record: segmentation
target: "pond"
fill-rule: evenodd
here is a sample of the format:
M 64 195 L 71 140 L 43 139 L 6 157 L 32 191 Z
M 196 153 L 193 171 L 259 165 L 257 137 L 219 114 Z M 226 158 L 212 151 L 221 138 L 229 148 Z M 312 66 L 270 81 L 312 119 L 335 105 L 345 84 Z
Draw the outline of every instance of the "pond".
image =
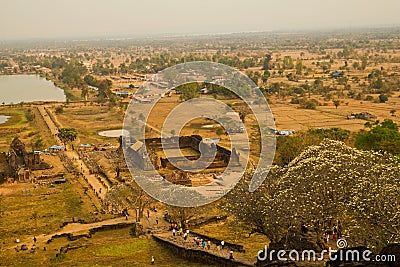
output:
M 0 115 L 0 124 L 2 124 L 6 122 L 7 122 L 10 117 L 11 116 Z
M 14 104 L 22 102 L 45 101 L 65 101 L 65 95 L 63 90 L 55 86 L 54 83 L 36 75 L 4 75 L 0 77 L 0 104 Z
M 109 137 L 116 137 L 125 136 L 129 133 L 126 130 L 122 129 L 118 129 L 116 130 L 112 130 L 102 131 L 98 133 L 100 136 Z

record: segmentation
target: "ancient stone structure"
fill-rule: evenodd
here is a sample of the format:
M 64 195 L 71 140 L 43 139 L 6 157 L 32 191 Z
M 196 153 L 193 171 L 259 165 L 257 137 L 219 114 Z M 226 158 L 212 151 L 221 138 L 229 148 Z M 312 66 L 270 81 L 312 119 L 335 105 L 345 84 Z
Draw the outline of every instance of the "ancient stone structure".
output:
M 210 183 L 215 178 L 217 173 L 221 173 L 229 164 L 240 166 L 239 159 L 240 155 L 234 147 L 231 151 L 205 139 L 198 135 L 193 135 L 189 136 L 176 136 L 163 139 L 159 138 L 149 138 L 144 141 L 132 140 L 127 144 L 123 144 L 126 149 L 127 156 L 131 158 L 127 164 L 134 163 L 135 167 L 144 170 L 152 170 L 154 167 L 166 180 L 176 184 L 187 186 L 200 186 Z M 205 163 L 211 163 L 207 168 L 205 173 L 191 173 L 181 170 L 196 170 L 203 167 Z M 165 150 L 169 150 L 169 154 L 168 159 L 165 155 Z M 201 155 L 203 160 L 199 160 Z M 210 173 L 214 173 L 214 176 Z
M 198 248 L 189 248 L 163 237 L 155 235 L 152 235 L 153 239 L 162 246 L 166 248 L 173 253 L 185 259 L 192 261 L 215 266 L 228 267 L 249 266 L 254 266 L 254 264 L 249 261 L 245 261 L 242 259 L 237 259 L 231 260 L 226 257 L 221 256 L 211 252 L 211 251 Z
M 51 166 L 46 163 L 41 159 L 40 152 L 27 152 L 24 143 L 17 137 L 15 137 L 12 142 L 10 146 L 9 152 L 4 154 L 4 156 L 8 166 L 8 170 L 7 175 L 16 179 L 23 182 L 32 180 L 31 171 L 36 170 L 42 170 L 51 168 Z
M 173 164 L 178 165 L 182 162 L 186 162 L 186 160 L 193 161 L 193 162 L 200 158 L 200 151 L 213 155 L 215 150 L 215 157 L 210 167 L 208 168 L 222 168 L 227 166 L 230 161 L 236 165 L 240 165 L 239 160 L 240 154 L 236 152 L 236 148 L 233 148 L 232 152 L 216 144 L 209 144 L 202 142 L 202 137 L 198 135 L 192 135 L 190 136 L 172 137 L 165 139 L 164 148 L 161 142 L 161 138 L 156 138 L 146 139 L 145 142 L 139 141 L 134 141 L 130 146 L 129 144 L 127 150 L 130 156 L 132 156 L 137 167 L 144 170 L 150 170 L 155 165 L 157 169 L 164 168 L 174 169 Z M 180 149 L 190 148 L 198 154 L 184 157 L 179 156 L 166 158 L 157 156 L 155 152 L 158 149 L 168 149 L 176 145 L 178 142 Z M 152 162 L 146 162 L 146 157 L 144 156 L 146 152 L 146 146 L 148 149 L 149 157 Z
M 188 172 L 178 171 L 177 172 L 173 172 L 169 175 L 166 178 L 166 180 L 172 183 L 180 185 L 188 186 L 192 186 L 192 182 L 191 182 Z

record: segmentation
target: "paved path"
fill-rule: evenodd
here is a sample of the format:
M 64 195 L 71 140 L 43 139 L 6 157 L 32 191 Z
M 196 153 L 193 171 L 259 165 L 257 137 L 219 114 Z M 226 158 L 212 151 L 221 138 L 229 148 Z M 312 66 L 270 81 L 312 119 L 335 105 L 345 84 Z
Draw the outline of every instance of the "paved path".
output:
M 100 199 L 104 199 L 109 188 L 109 187 L 100 182 L 98 178 L 94 174 L 90 174 L 89 168 L 86 165 L 83 160 L 80 159 L 78 153 L 70 148 L 64 153 L 65 155 L 75 163 L 77 168 L 81 172 L 88 182 L 93 188 Z M 52 119 L 49 115 L 44 106 L 37 106 L 38 109 L 43 119 L 47 125 L 51 133 L 59 145 L 63 145 L 63 144 L 57 135 L 58 133 L 58 129 Z

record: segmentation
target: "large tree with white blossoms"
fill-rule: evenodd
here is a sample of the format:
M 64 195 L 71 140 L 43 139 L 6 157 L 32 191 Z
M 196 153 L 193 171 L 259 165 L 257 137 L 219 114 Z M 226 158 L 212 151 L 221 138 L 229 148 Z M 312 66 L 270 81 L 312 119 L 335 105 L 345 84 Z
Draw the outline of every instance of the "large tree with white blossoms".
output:
M 264 185 L 254 193 L 248 193 L 245 180 L 227 196 L 225 208 L 247 224 L 252 231 L 266 234 L 273 242 L 282 237 L 291 226 L 297 227 L 303 222 L 312 223 L 318 233 L 322 235 L 322 222 L 329 219 L 341 222 L 343 233 L 351 245 L 366 245 L 372 248 L 380 249 L 387 244 L 400 241 L 400 167 L 399 160 L 387 154 L 367 151 L 360 151 L 336 141 L 326 140 L 317 146 L 311 146 L 284 168 L 272 167 Z

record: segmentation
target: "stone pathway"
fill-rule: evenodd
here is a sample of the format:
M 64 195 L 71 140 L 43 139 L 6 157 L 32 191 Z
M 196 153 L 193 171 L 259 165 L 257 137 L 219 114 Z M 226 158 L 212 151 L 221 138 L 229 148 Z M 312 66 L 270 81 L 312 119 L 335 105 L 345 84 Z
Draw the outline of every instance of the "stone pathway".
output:
M 211 243 L 210 249 L 207 248 L 207 242 L 205 248 L 203 249 L 200 241 L 200 245 L 197 245 L 193 239 L 197 236 L 193 233 L 189 233 L 189 236 L 186 241 L 182 236 L 177 235 L 174 237 L 171 230 L 167 232 L 160 233 L 153 235 L 163 240 L 167 240 L 176 245 L 182 247 L 189 249 L 202 250 L 208 253 L 224 258 L 229 259 L 230 254 L 230 250 L 225 248 L 222 250 L 219 244 Z M 242 257 L 238 251 L 233 253 L 235 260 L 236 260 L 246 264 L 253 265 L 256 261 L 246 258 Z
M 85 224 L 79 223 L 69 223 L 61 228 L 60 230 L 53 233 L 47 235 L 45 234 L 41 234 L 24 239 L 10 247 L 9 249 L 13 249 L 17 246 L 20 246 L 24 244 L 29 248 L 33 247 L 34 243 L 36 247 L 44 247 L 47 243 L 52 237 L 62 235 L 69 234 L 73 236 L 80 235 L 89 234 L 89 230 L 105 226 L 112 225 L 116 225 L 124 223 L 132 224 L 136 221 L 134 217 L 130 216 L 127 221 L 125 217 L 120 217 L 103 221 Z M 33 241 L 34 237 L 36 237 L 36 243 Z
M 96 195 L 102 200 L 105 198 L 106 194 L 109 189 L 109 187 L 100 182 L 96 175 L 90 173 L 89 169 L 83 161 L 79 157 L 78 153 L 70 148 L 64 154 L 76 164 L 79 172 L 81 172 L 86 179 L 85 179 L 91 186 L 94 190 Z M 43 119 L 47 125 L 51 133 L 54 137 L 58 144 L 59 145 L 63 145 L 63 144 L 57 135 L 58 129 L 52 119 L 47 112 L 44 106 L 37 106 L 38 109 Z

